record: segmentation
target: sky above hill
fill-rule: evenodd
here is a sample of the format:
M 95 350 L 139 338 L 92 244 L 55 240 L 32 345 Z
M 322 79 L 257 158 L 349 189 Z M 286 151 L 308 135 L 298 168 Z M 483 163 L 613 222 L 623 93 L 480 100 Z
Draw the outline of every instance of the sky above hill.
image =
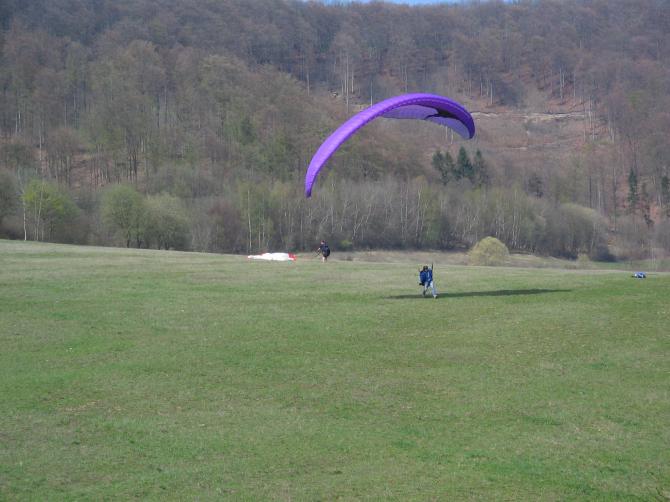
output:
M 457 3 L 461 3 L 465 0 L 381 0 L 388 3 L 416 5 L 438 4 L 443 3 L 452 4 Z M 373 0 L 323 0 L 324 3 L 364 3 L 368 3 Z
M 428 4 L 451 3 L 459 3 L 463 0 L 383 0 L 389 3 L 394 3 L 414 5 Z M 358 0 L 365 2 L 370 0 Z

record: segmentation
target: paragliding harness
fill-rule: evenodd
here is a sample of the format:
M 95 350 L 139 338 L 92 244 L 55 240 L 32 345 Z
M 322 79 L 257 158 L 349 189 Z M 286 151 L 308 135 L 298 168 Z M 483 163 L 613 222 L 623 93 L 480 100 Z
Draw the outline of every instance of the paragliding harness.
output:
M 430 284 L 433 280 L 433 273 L 432 268 L 428 268 L 428 266 L 424 266 L 419 272 L 419 284 L 422 286 L 426 286 Z

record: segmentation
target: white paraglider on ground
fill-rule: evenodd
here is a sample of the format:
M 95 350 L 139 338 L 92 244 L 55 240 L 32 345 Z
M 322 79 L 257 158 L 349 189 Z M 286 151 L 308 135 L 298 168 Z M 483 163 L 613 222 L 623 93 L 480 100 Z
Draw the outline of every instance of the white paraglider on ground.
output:
M 265 253 L 258 255 L 248 255 L 247 258 L 254 260 L 277 261 L 295 261 L 297 257 L 293 254 L 289 253 L 273 252 L 275 253 Z

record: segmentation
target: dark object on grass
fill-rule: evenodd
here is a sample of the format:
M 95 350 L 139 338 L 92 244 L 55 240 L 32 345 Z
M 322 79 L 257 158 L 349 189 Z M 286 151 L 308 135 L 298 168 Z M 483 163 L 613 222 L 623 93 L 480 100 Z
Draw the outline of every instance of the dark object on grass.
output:
M 331 252 L 329 247 L 325 241 L 321 240 L 319 248 L 316 251 L 317 255 L 321 253 L 322 259 L 322 261 L 326 262 Z
M 632 277 L 640 279 L 645 279 L 646 277 L 646 273 L 644 272 L 635 272 Z

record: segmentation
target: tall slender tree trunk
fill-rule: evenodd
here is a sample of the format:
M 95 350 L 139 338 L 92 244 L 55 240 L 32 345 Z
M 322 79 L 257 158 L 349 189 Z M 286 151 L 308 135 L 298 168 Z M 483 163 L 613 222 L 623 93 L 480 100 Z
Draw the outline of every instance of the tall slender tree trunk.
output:
M 27 229 L 26 210 L 26 206 L 24 198 L 22 196 L 22 203 L 23 221 L 24 241 L 27 241 Z

